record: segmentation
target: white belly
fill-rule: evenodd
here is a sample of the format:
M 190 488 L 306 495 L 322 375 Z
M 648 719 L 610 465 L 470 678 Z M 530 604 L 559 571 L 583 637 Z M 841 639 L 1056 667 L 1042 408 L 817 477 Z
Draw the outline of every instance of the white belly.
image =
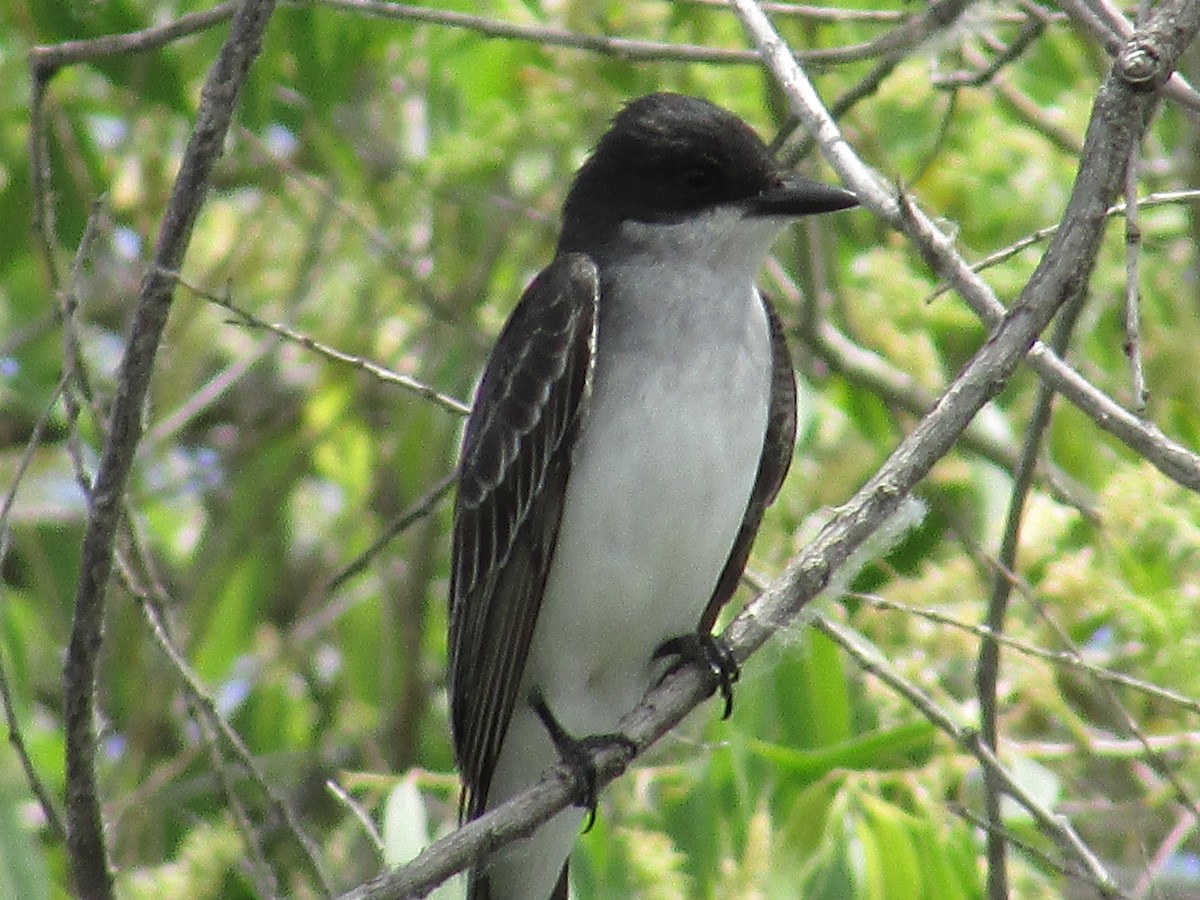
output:
M 570 732 L 581 735 L 612 730 L 647 689 L 653 653 L 666 639 L 695 630 L 733 545 L 749 499 L 763 445 L 768 415 L 769 353 L 760 354 L 757 347 L 699 347 L 680 368 L 666 372 L 645 357 L 625 353 L 597 376 L 595 398 L 575 453 L 559 537 L 527 668 L 527 684 L 541 688 L 551 709 Z M 764 344 L 770 345 L 760 307 Z

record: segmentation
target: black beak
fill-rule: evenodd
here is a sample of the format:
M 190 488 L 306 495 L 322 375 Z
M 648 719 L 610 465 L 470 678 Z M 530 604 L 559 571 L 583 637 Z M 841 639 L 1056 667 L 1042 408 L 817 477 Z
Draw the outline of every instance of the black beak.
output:
M 855 195 L 841 188 L 817 182 L 795 175 L 781 176 L 777 185 L 764 191 L 750 201 L 747 212 L 747 216 L 778 216 L 797 217 L 841 210 L 856 206 L 859 202 Z

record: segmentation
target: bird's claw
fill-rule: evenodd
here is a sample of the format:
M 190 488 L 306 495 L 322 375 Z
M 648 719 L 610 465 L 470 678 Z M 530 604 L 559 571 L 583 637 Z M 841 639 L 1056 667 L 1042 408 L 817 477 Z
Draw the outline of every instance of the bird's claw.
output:
M 677 657 L 663 677 L 687 663 L 697 663 L 706 667 L 712 674 L 716 682 L 715 689 L 719 691 L 724 702 L 722 719 L 728 719 L 732 712 L 733 704 L 733 685 L 740 678 L 740 667 L 728 643 L 719 636 L 699 631 L 677 636 L 666 641 L 654 652 L 654 658 Z
M 576 738 L 569 734 L 556 719 L 539 691 L 534 691 L 530 697 L 530 705 L 546 729 L 562 761 L 571 770 L 576 805 L 588 810 L 583 832 L 587 833 L 594 826 L 598 801 L 598 775 L 592 756 L 596 751 L 613 747 L 618 747 L 632 756 L 637 753 L 637 745 L 633 740 L 621 733 L 605 733 Z

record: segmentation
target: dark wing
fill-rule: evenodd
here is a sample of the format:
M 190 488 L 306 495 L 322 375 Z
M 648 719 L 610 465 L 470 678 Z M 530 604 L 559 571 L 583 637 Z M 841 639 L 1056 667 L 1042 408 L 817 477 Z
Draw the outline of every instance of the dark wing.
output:
M 796 422 L 796 387 L 792 362 L 780 320 L 771 302 L 765 295 L 761 296 L 769 323 L 772 351 L 772 376 L 768 423 L 763 449 L 749 503 L 730 555 L 699 625 L 701 632 L 710 632 L 720 611 L 733 595 L 746 564 L 765 511 L 776 497 L 790 466 L 795 442 Z
M 465 783 L 460 808 L 471 819 L 483 811 L 497 757 L 513 710 L 556 541 L 571 458 L 583 406 L 590 389 L 599 286 L 596 264 L 582 254 L 561 254 L 532 282 L 505 326 L 489 358 L 464 435 L 454 519 L 450 597 L 449 680 L 452 730 L 457 761 Z

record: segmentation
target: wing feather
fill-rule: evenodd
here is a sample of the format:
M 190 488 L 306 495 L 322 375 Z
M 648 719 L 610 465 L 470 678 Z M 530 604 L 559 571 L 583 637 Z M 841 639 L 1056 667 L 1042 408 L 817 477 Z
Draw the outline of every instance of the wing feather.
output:
M 572 451 L 590 387 L 600 279 L 593 261 L 581 254 L 561 254 L 531 283 L 501 334 L 487 364 L 464 435 L 452 546 L 450 621 L 450 686 L 451 720 L 456 756 L 465 783 L 460 810 L 469 819 L 484 811 L 493 770 L 514 708 L 559 528 Z

